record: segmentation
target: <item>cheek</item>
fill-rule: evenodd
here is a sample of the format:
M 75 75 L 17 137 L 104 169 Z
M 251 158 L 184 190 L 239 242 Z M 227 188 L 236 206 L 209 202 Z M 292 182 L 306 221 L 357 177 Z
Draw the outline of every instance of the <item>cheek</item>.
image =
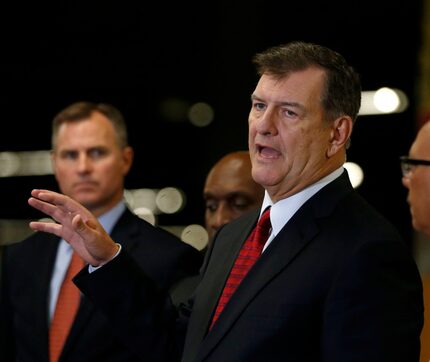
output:
M 249 140 L 253 139 L 256 133 L 255 127 L 250 123 L 249 125 L 248 132 Z
M 66 180 L 64 181 L 67 181 L 67 178 L 73 174 L 73 167 L 68 167 L 62 166 L 57 164 L 53 169 L 54 172 L 57 178 L 61 178 Z
M 98 172 L 102 174 L 109 175 L 111 175 L 108 177 L 117 178 L 122 177 L 124 173 L 125 167 L 124 163 L 117 161 L 111 161 L 107 162 L 102 163 L 104 164 L 99 164 L 97 168 Z
M 430 185 L 417 178 L 410 180 L 408 185 L 409 193 L 409 199 L 412 204 L 414 208 L 430 208 Z
M 428 210 L 430 213 L 430 178 L 427 182 L 420 185 L 422 191 L 421 192 L 420 196 L 422 199 L 421 203 L 422 202 Z

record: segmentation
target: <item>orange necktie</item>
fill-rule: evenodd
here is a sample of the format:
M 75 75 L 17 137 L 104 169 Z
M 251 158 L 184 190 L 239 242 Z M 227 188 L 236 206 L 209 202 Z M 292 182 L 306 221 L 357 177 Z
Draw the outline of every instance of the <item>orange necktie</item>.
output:
M 49 346 L 50 362 L 57 362 L 61 353 L 65 341 L 68 335 L 79 306 L 80 300 L 80 290 L 73 284 L 72 279 L 84 266 L 84 261 L 74 251 L 71 260 L 63 282 L 59 293 L 54 314 L 51 323 L 49 334 Z
M 229 300 L 245 276 L 260 256 L 264 245 L 267 240 L 270 233 L 271 226 L 270 217 L 270 207 L 263 212 L 257 225 L 243 245 L 232 269 L 225 285 L 214 314 L 210 328 L 211 329 Z

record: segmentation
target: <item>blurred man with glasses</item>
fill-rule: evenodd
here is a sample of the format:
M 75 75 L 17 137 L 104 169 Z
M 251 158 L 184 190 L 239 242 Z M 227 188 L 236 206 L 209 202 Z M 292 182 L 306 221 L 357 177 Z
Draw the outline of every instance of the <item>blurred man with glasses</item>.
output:
M 403 185 L 408 189 L 408 195 L 407 200 L 410 206 L 413 227 L 418 231 L 423 232 L 430 236 L 430 146 L 430 122 L 427 122 L 420 130 L 410 149 L 409 156 L 405 156 L 401 157 L 401 166 L 403 175 L 402 180 Z
M 413 228 L 418 231 L 430 236 L 430 120 L 421 127 L 409 151 L 409 156 L 404 156 L 400 158 L 402 173 L 402 183 L 408 190 L 407 201 L 410 207 Z M 425 311 L 425 317 L 424 327 L 421 336 L 421 361 L 430 361 L 430 275 L 424 275 L 423 280 Z

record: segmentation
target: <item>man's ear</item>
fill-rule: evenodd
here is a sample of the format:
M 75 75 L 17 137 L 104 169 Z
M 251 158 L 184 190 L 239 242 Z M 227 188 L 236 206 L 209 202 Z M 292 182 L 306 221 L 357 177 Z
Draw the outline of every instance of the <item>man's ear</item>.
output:
M 329 143 L 327 150 L 327 157 L 331 157 L 337 153 L 341 149 L 345 147 L 352 133 L 353 123 L 351 118 L 347 116 L 343 116 L 338 118 L 332 123 L 331 128 Z
M 123 170 L 124 175 L 128 174 L 129 171 L 132 165 L 134 158 L 134 151 L 132 147 L 131 146 L 127 146 L 122 150 L 122 154 L 124 163 Z

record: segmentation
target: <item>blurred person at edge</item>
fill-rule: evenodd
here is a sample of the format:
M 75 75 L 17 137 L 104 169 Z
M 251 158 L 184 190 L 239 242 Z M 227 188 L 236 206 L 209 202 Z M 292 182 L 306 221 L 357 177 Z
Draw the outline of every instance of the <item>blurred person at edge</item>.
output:
M 261 207 L 264 196 L 264 189 L 260 184 L 256 183 L 252 177 L 252 166 L 250 158 L 249 151 L 234 151 L 225 155 L 214 164 L 208 173 L 206 178 L 203 192 L 203 196 L 205 203 L 205 227 L 209 237 L 209 242 L 213 238 L 217 230 L 222 226 L 230 222 L 245 213 Z
M 430 121 L 427 121 L 419 130 L 416 137 L 409 150 L 409 155 L 401 158 L 402 174 L 402 183 L 408 189 L 407 201 L 410 206 L 412 225 L 415 230 L 424 234 L 430 237 Z M 421 361 L 426 362 L 430 361 L 430 275 L 422 275 L 424 295 L 424 326 L 421 335 Z
M 111 235 L 126 249 L 141 268 L 150 276 L 159 290 L 166 290 L 180 279 L 198 272 L 203 257 L 198 251 L 164 230 L 157 228 L 134 214 L 127 208 L 123 198 L 125 178 L 132 166 L 133 150 L 128 144 L 126 124 L 123 116 L 117 108 L 109 104 L 97 104 L 90 102 L 78 102 L 70 105 L 56 115 L 52 124 L 52 162 L 55 176 L 60 190 L 90 210 Z M 72 247 L 61 238 L 50 234 L 39 232 L 22 241 L 4 248 L 3 252 L 0 312 L 0 361 L 5 362 L 47 362 L 49 351 L 48 332 L 60 286 L 71 257 Z M 138 358 L 133 350 L 128 348 L 118 339 L 106 318 L 85 296 L 81 296 L 80 306 L 59 358 L 59 362 L 135 362 Z
M 265 196 L 260 209 L 243 215 L 222 227 L 217 233 L 205 255 L 200 281 L 192 298 L 178 307 L 172 304 L 169 295 L 154 288 L 150 277 L 140 270 L 128 253 L 108 234 L 91 212 L 69 197 L 49 190 L 33 189 L 28 201 L 31 206 L 56 219 L 60 226 L 42 221 L 31 221 L 30 228 L 63 236 L 89 264 L 74 279 L 75 284 L 102 310 L 121 333 L 122 340 L 141 355 L 142 362 L 149 348 L 158 351 L 164 346 L 163 354 L 154 354 L 152 361 L 213 362 L 227 361 L 369 362 L 418 362 L 423 315 L 421 278 L 411 252 L 397 230 L 353 188 L 344 165 L 350 138 L 360 106 L 361 84 L 358 74 L 338 52 L 321 45 L 302 42 L 292 42 L 269 48 L 253 57 L 259 78 L 252 94 L 248 123 L 248 140 L 254 180 L 265 187 Z M 251 249 L 257 259 L 243 279 L 238 278 L 244 255 Z M 262 251 L 247 247 L 255 239 L 247 237 L 254 231 L 263 229 L 270 235 L 261 243 Z M 110 286 L 113 279 L 121 286 L 121 293 Z M 152 333 L 152 340 L 144 338 L 147 333 Z M 264 226 L 257 222 L 262 214 Z
M 430 121 L 427 121 L 420 129 L 415 139 L 410 148 L 409 156 L 401 158 L 402 174 L 403 172 L 402 182 L 408 191 L 407 202 L 409 202 L 412 221 L 412 224 L 415 230 L 422 232 L 430 236 L 430 147 Z

